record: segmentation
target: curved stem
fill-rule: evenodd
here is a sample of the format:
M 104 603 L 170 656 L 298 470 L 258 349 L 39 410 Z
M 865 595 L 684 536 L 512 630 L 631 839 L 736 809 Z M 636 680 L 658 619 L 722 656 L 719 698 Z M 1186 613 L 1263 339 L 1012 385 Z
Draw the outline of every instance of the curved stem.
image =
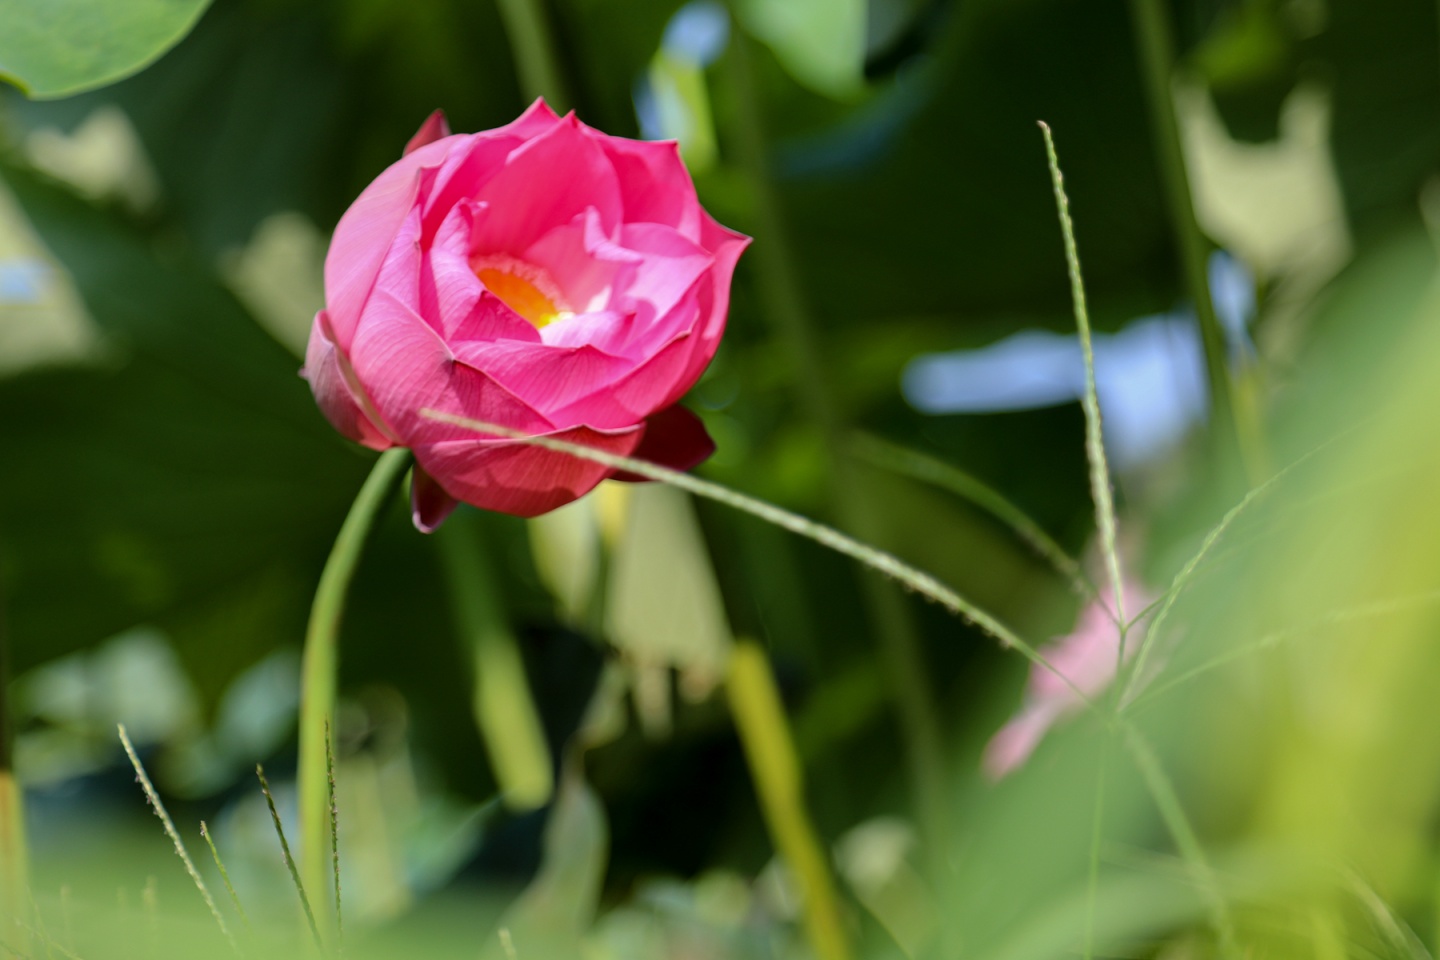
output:
M 348 589 L 379 512 L 398 485 L 410 463 L 410 451 L 394 447 L 381 454 L 357 496 L 343 524 L 322 573 L 313 601 L 303 652 L 297 782 L 300 864 L 299 875 L 305 886 L 318 892 L 328 884 L 330 811 L 327 765 L 328 725 L 332 718 L 337 694 L 338 636 Z M 322 911 L 319 921 L 329 931 L 329 914 Z
M 7 931 L 16 929 L 14 922 L 22 918 L 29 895 L 28 863 L 23 796 L 13 765 L 13 732 L 8 694 L 9 682 L 9 650 L 5 619 L 5 573 L 3 558 L 0 558 L 0 923 L 4 923 Z M 24 938 L 18 946 L 22 949 L 29 947 Z

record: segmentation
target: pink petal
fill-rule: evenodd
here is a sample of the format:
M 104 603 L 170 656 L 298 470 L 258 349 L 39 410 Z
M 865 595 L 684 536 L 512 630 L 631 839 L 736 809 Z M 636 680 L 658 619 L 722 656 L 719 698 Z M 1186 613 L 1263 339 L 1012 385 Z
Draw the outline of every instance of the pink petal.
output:
M 375 292 L 350 354 L 355 372 L 381 414 L 405 446 L 468 435 L 472 432 L 425 417 L 420 412 L 427 408 L 532 433 L 554 430 L 553 424 L 479 370 L 456 360 L 450 349 L 417 314 L 383 290 Z
M 524 517 L 534 517 L 568 503 L 587 493 L 612 471 L 603 465 L 563 453 L 547 450 L 520 441 L 500 439 L 454 439 L 414 447 L 416 461 L 455 498 L 481 508 Z M 548 435 L 555 438 L 620 455 L 629 455 L 641 440 L 642 428 L 638 425 L 622 431 L 596 431 L 581 426 Z
M 628 223 L 621 228 L 620 245 L 640 256 L 634 277 L 624 292 L 627 297 L 648 305 L 650 318 L 658 318 L 669 312 L 715 263 L 714 257 L 707 250 L 688 240 L 672 228 L 656 224 Z
M 982 758 L 982 769 L 989 778 L 997 781 L 1008 775 L 1027 761 L 1046 734 L 1059 718 L 1054 710 L 1041 704 L 1025 709 L 1005 724 L 988 743 Z
M 439 165 L 463 138 L 450 137 L 421 147 L 390 166 L 374 180 L 344 214 L 335 230 L 325 262 L 324 277 L 327 309 L 338 347 L 347 349 L 362 310 L 398 231 L 418 201 L 425 181 L 424 169 Z
M 434 532 L 458 505 L 458 501 L 452 497 L 422 468 L 417 463 L 412 469 L 411 484 L 412 520 L 418 531 L 428 534 Z
M 543 413 L 563 408 L 597 389 L 604 389 L 632 369 L 631 363 L 590 346 L 563 347 L 507 341 L 457 343 L 453 346 L 458 359 L 484 372 L 532 408 Z M 588 424 L 608 427 L 633 425 L 636 419 L 624 423 Z
M 308 381 L 320 409 L 332 426 L 345 437 L 376 450 L 384 450 L 393 445 L 383 429 L 362 408 L 369 405 L 358 385 L 350 382 L 353 377 L 334 344 L 325 311 L 321 311 L 315 318 L 307 347 L 305 367 L 302 374 Z
M 510 153 L 503 167 L 473 195 L 476 199 L 490 204 L 487 213 L 476 225 L 471 248 L 476 255 L 503 254 L 518 256 L 551 229 L 567 223 L 593 205 L 607 234 L 611 233 L 621 220 L 622 206 L 614 169 L 605 154 L 594 141 L 580 132 L 578 123 L 572 115 Z
M 644 363 L 634 368 L 624 376 L 601 386 L 567 405 L 546 413 L 557 424 L 581 423 L 601 428 L 615 428 L 639 422 L 674 401 L 668 399 L 676 390 L 679 377 L 683 374 L 691 352 L 689 334 L 682 334 Z
M 541 341 L 540 331 L 488 292 L 469 264 L 469 237 L 473 218 L 484 209 L 470 202 L 462 202 L 453 209 L 435 236 L 433 246 L 423 258 L 419 312 L 446 341 L 507 339 L 536 343 Z
M 630 223 L 647 222 L 668 225 L 690 240 L 700 242 L 702 238 L 702 212 L 689 174 L 680 158 L 678 144 L 672 141 L 660 142 L 637 141 L 608 136 L 596 131 L 589 131 L 607 153 L 615 170 L 625 208 L 625 220 Z
M 427 118 L 417 132 L 407 143 L 402 155 L 408 155 L 418 149 L 445 137 L 451 136 L 451 132 L 444 111 L 437 109 Z
M 687 471 L 697 466 L 713 454 L 717 447 L 699 417 L 678 403 L 647 418 L 644 437 L 632 457 L 679 471 Z M 615 473 L 613 479 L 628 482 L 645 482 L 650 478 L 625 471 Z

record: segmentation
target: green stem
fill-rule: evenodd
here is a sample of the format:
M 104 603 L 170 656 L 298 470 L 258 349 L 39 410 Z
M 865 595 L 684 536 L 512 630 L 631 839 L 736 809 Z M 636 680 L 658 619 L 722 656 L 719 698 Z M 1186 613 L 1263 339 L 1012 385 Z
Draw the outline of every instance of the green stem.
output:
M 1211 404 L 1211 419 L 1222 453 L 1237 453 L 1250 486 L 1261 481 L 1268 456 L 1251 377 L 1243 382 L 1232 379 L 1225 336 L 1217 318 L 1208 282 L 1209 243 L 1199 227 L 1173 97 L 1172 82 L 1175 66 L 1173 31 L 1165 0 L 1130 0 L 1132 21 L 1151 117 L 1152 132 L 1186 286 L 1194 303 L 1202 339 Z
M 487 749 L 505 805 L 518 810 L 537 809 L 550 801 L 554 788 L 552 761 L 537 708 L 533 700 L 518 644 L 506 621 L 483 545 L 478 540 L 474 511 L 461 510 L 436 535 L 453 614 L 474 669 L 472 705 L 477 724 Z
M 864 492 L 855 464 L 845 454 L 845 430 L 816 340 L 815 325 L 800 282 L 793 249 L 781 212 L 783 206 L 768 172 L 765 130 L 749 64 L 748 40 L 742 31 L 733 38 L 729 57 L 737 107 L 733 141 L 756 196 L 755 211 L 758 242 L 755 246 L 756 267 L 767 318 L 789 356 L 802 408 L 822 433 L 834 510 L 841 525 L 864 541 L 874 542 L 883 536 L 884 520 Z M 866 577 L 862 585 L 863 597 L 880 642 L 880 653 L 905 738 L 907 760 L 921 823 L 936 851 L 947 851 L 948 818 L 947 775 L 941 725 L 917 630 L 905 598 L 892 584 Z
M 794 741 L 767 657 L 760 647 L 752 641 L 740 640 L 733 651 L 727 688 L 732 713 L 772 840 L 783 861 L 792 869 L 800 889 L 806 934 L 817 960 L 849 960 L 852 954 L 841 918 L 835 888 L 824 849 L 805 808 L 803 779 Z
M 499 10 L 515 59 L 521 87 L 527 99 L 542 97 L 556 110 L 564 110 L 567 103 L 562 73 L 559 67 L 554 40 L 542 0 L 497 0 Z
M 1182 858 L 1186 861 L 1197 883 L 1209 902 L 1212 923 L 1219 941 L 1220 955 L 1224 957 L 1238 957 L 1234 926 L 1216 875 L 1185 812 L 1173 785 L 1151 747 L 1134 727 L 1121 720 L 1121 730 L 1136 767 L 1140 773 Z
M 1222 429 L 1235 429 L 1233 403 L 1224 335 L 1217 318 L 1209 289 L 1207 264 L 1208 246 L 1195 215 L 1190 184 L 1173 100 L 1172 81 L 1175 59 L 1172 28 L 1164 0 L 1131 0 L 1130 9 L 1151 118 L 1152 132 L 1186 285 L 1194 302 L 1202 336 L 1214 423 Z
M 410 451 L 396 447 L 381 454 L 356 498 L 342 526 L 320 578 L 312 606 L 303 652 L 297 781 L 300 862 L 299 875 L 309 889 L 319 891 L 327 886 L 329 864 L 330 811 L 327 766 L 327 727 L 333 716 L 337 693 L 338 637 L 349 586 L 380 511 L 397 487 L 410 463 Z M 329 929 L 330 914 L 322 910 L 319 921 Z

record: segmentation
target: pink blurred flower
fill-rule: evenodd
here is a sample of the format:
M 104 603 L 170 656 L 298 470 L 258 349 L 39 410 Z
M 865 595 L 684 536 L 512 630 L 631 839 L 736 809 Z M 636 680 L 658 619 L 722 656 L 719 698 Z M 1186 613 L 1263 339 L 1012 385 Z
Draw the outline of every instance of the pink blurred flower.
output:
M 1001 779 L 1026 762 L 1050 728 L 1084 706 L 1076 691 L 1055 673 L 1037 664 L 1032 664 L 1021 709 L 990 739 L 981 762 L 985 773 L 993 780 Z M 1040 648 L 1039 653 L 1081 692 L 1090 699 L 1105 691 L 1115 677 L 1120 633 L 1114 617 L 1114 591 L 1106 586 L 1097 597 L 1081 609 L 1073 631 Z M 1126 615 L 1132 619 L 1156 598 L 1134 579 L 1122 583 Z M 1145 622 L 1134 624 L 1127 633 L 1125 657 L 1127 662 L 1138 648 L 1145 632 Z
M 403 445 L 414 452 L 413 504 L 416 527 L 432 531 L 459 501 L 519 516 L 536 516 L 577 498 L 614 472 L 598 464 L 504 438 L 484 436 L 421 416 L 424 407 L 688 470 L 714 450 L 699 420 L 676 403 L 709 365 L 725 325 L 732 271 L 749 239 L 717 224 L 700 206 L 675 144 L 634 141 L 605 135 L 536 101 L 516 122 L 476 134 L 450 135 L 442 114 L 432 116 L 407 146 L 405 155 L 368 186 L 337 225 L 325 265 L 326 308 L 315 317 L 304 371 L 324 415 L 343 435 L 376 450 Z

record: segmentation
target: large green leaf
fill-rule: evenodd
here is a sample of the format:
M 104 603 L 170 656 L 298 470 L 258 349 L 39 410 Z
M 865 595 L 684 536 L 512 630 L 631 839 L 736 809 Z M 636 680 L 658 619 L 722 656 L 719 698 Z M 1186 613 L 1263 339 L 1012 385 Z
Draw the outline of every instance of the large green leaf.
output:
M 211 0 L 127 0 L 121 4 L 108 0 L 0 0 L 0 75 L 36 98 L 62 97 L 99 87 L 133 74 L 158 58 L 190 31 Z

